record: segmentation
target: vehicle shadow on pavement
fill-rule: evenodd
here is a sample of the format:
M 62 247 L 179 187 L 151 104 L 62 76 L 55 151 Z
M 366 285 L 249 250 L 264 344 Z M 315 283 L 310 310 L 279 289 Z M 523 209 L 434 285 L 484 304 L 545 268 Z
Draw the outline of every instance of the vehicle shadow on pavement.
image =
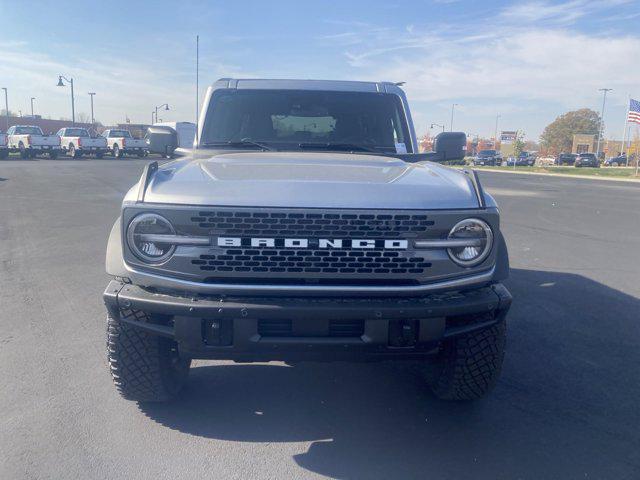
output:
M 631 478 L 640 470 L 640 431 L 640 411 L 635 400 L 639 397 L 640 344 L 640 300 L 579 275 L 514 269 L 508 285 L 515 299 L 508 321 L 508 348 L 503 374 L 495 390 L 486 399 L 473 403 L 448 403 L 437 400 L 410 369 L 390 363 L 358 364 L 302 364 L 292 367 L 279 364 L 236 365 L 231 363 L 193 367 L 188 387 L 181 399 L 169 404 L 139 404 L 140 409 L 146 416 L 172 429 L 203 437 L 242 442 L 309 442 L 307 452 L 293 456 L 296 463 L 308 471 L 337 478 Z

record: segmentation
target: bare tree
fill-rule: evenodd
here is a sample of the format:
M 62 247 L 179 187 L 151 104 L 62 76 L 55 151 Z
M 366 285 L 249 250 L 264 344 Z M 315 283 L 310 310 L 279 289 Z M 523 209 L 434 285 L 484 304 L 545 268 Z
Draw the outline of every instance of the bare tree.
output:
M 76 121 L 79 123 L 91 123 L 91 117 L 87 114 L 83 112 L 79 112 L 76 117 Z

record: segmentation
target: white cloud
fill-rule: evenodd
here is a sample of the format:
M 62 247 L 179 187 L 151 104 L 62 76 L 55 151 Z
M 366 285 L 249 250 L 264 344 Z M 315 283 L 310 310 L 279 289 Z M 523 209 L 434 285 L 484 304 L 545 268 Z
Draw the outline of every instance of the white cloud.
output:
M 592 14 L 599 11 L 604 10 L 626 4 L 630 3 L 634 0 L 573 0 L 555 3 L 544 0 L 536 0 L 523 3 L 517 3 L 507 7 L 500 14 L 503 19 L 515 22 L 538 22 L 542 21 L 553 22 L 559 24 L 571 24 L 581 18 Z
M 172 109 L 164 114 L 164 120 L 191 120 L 195 118 L 195 68 L 189 64 L 185 75 L 185 64 L 165 63 L 159 58 L 138 60 L 128 56 L 126 60 L 116 55 L 104 54 L 81 56 L 70 61 L 63 62 L 48 55 L 35 51 L 23 42 L 0 43 L 0 77 L 9 91 L 9 109 L 15 112 L 21 109 L 24 115 L 30 111 L 29 98 L 35 96 L 35 113 L 46 116 L 71 118 L 69 87 L 61 88 L 56 86 L 58 74 L 74 78 L 76 113 L 90 113 L 90 100 L 87 92 L 95 91 L 95 118 L 106 124 L 124 122 L 127 116 L 133 123 L 146 123 L 150 121 L 151 112 L 156 105 L 168 102 Z M 201 83 L 204 87 L 218 77 L 242 73 L 237 66 L 204 60 L 201 64 Z

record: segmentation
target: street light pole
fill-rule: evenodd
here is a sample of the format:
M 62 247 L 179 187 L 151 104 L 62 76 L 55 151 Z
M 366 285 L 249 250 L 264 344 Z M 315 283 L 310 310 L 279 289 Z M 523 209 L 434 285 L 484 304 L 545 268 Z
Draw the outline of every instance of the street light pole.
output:
M 165 103 L 161 105 L 155 107 L 155 123 L 159 122 L 158 121 L 158 109 L 164 107 L 164 110 L 167 111 L 169 110 L 169 107 L 168 103 Z M 152 119 L 153 121 L 153 118 Z M 153 125 L 153 122 L 152 123 Z
M 498 114 L 496 116 L 495 124 L 494 143 L 494 149 L 497 149 L 497 137 L 498 125 L 498 121 L 501 116 L 502 115 Z
M 30 99 L 31 103 L 31 117 L 34 118 L 34 103 L 35 97 L 31 97 Z
M 93 127 L 95 123 L 94 118 L 94 98 L 95 92 L 88 92 L 89 97 L 90 95 L 91 103 L 91 121 L 92 127 Z
M 596 158 L 599 158 L 601 138 L 602 138 L 603 128 L 604 124 L 603 123 L 604 112 L 607 93 L 613 89 L 609 88 L 603 88 L 598 90 L 603 92 L 603 100 L 600 118 L 600 122 L 598 134 L 597 149 L 596 154 Z
M 8 130 L 9 126 L 9 118 L 8 99 L 8 91 L 6 87 L 2 87 L 5 93 L 5 103 L 6 123 L 6 130 L 4 131 Z
M 430 129 L 434 128 L 434 126 L 436 126 L 442 128 L 442 132 L 446 131 L 445 130 L 445 126 L 444 125 L 436 124 L 438 123 L 433 123 L 430 125 Z
M 453 103 L 452 106 L 451 113 L 450 130 L 451 131 L 453 131 L 453 127 L 454 113 L 454 108 L 459 104 Z
M 75 125 L 75 111 L 74 88 L 74 83 L 73 78 L 68 78 L 62 75 L 59 75 L 59 81 L 57 85 L 57 86 L 61 87 L 65 87 L 63 80 L 63 79 L 70 84 L 71 90 L 71 94 L 72 114 L 72 124 Z

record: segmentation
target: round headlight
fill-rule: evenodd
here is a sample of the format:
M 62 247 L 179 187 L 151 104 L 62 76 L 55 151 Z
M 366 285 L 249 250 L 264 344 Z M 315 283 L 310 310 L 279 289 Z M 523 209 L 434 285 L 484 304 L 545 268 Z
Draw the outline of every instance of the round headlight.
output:
M 480 264 L 490 253 L 493 241 L 493 234 L 489 225 L 482 220 L 478 219 L 470 218 L 461 221 L 454 226 L 450 232 L 448 238 L 452 240 L 468 240 L 468 245 L 457 247 L 447 248 L 450 258 L 457 264 L 464 267 L 471 267 Z
M 127 243 L 132 252 L 141 260 L 148 263 L 160 263 L 168 259 L 173 253 L 175 249 L 175 244 L 163 243 L 153 239 L 155 235 L 175 235 L 175 230 L 169 221 L 160 215 L 152 213 L 144 213 L 133 218 L 128 227 L 127 234 Z

